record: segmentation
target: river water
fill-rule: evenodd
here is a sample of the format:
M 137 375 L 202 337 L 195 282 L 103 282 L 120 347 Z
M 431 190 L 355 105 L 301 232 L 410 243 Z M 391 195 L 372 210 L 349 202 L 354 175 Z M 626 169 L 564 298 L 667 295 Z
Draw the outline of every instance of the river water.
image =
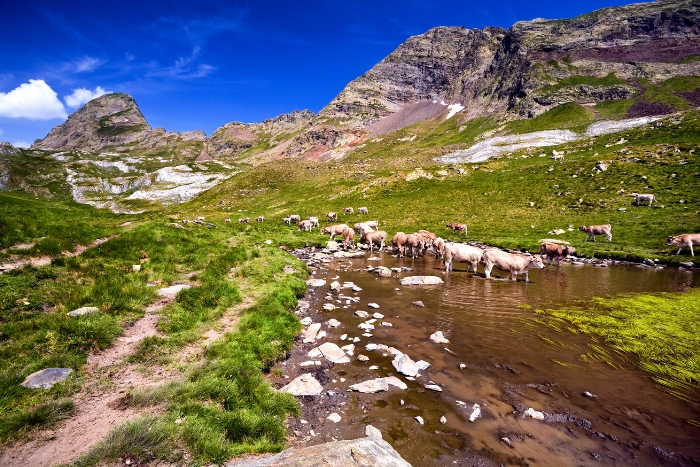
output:
M 690 389 L 679 398 L 669 394 L 647 374 L 636 367 L 633 355 L 619 354 L 592 337 L 551 328 L 533 311 L 538 308 L 555 308 L 574 304 L 583 305 L 593 297 L 608 297 L 623 293 L 674 291 L 700 286 L 700 273 L 669 268 L 656 269 L 627 266 L 600 267 L 566 264 L 530 271 L 530 282 L 484 278 L 481 268 L 478 275 L 466 272 L 466 265 L 459 263 L 448 277 L 441 262 L 433 258 L 401 258 L 375 253 L 377 260 L 345 259 L 316 264 L 313 277 L 355 283 L 362 291 L 341 290 L 343 294 L 361 299 L 348 305 L 344 298 L 336 311 L 321 311 L 330 288 L 311 289 L 307 298 L 318 322 L 334 318 L 343 324 L 329 331 L 326 340 L 342 346 L 349 342 L 339 339 L 342 334 L 361 337 L 351 363 L 325 367 L 330 389 L 344 395 L 340 406 L 330 407 L 344 418 L 337 426 L 326 423 L 327 438 L 351 439 L 363 436 L 366 424 L 374 425 L 404 458 L 415 466 L 484 465 L 582 466 L 588 465 L 700 465 L 700 391 Z M 367 343 L 391 345 L 412 358 L 432 364 L 416 381 L 407 380 L 393 369 L 391 355 L 364 351 Z M 393 275 L 436 275 L 446 280 L 442 286 L 401 286 L 397 277 L 383 279 L 363 270 L 368 266 L 409 267 L 414 270 Z M 408 383 L 407 391 L 392 386 L 388 392 L 367 395 L 348 391 L 349 384 L 394 374 Z M 357 325 L 365 321 L 353 313 L 358 310 L 382 313 L 372 337 L 364 337 Z M 439 329 L 451 343 L 435 345 L 428 337 Z M 547 414 L 545 421 L 522 416 L 527 407 Z M 585 354 L 595 354 L 594 349 L 610 354 L 607 360 L 580 357 Z M 480 405 L 481 417 L 470 423 L 474 403 Z M 440 393 L 423 387 L 432 382 L 444 389 Z M 358 353 L 369 356 L 368 363 L 355 360 Z M 368 308 L 368 302 L 380 305 L 378 309 Z M 392 327 L 379 326 L 380 321 L 390 322 Z M 425 307 L 411 305 L 420 299 Z M 415 416 L 424 418 L 424 424 L 417 423 Z M 337 303 L 338 293 L 333 293 L 333 303 Z

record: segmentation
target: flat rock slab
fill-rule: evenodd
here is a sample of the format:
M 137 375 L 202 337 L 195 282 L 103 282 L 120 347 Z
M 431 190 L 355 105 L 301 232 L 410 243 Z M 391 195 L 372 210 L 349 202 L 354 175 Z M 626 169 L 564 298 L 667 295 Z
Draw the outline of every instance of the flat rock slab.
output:
M 354 252 L 338 251 L 332 255 L 336 258 L 359 258 L 364 257 L 364 252 L 360 251 Z
M 318 333 L 321 328 L 321 323 L 313 323 L 308 326 L 305 332 L 303 342 L 305 343 L 309 343 L 313 342 L 316 338 Z
M 346 356 L 344 351 L 340 347 L 333 343 L 327 342 L 318 347 L 318 348 L 322 353 L 325 358 L 334 363 L 349 363 L 350 359 Z
M 392 364 L 398 372 L 403 374 L 407 376 L 415 377 L 420 369 L 416 363 L 405 354 L 399 354 L 393 359 Z
M 69 312 L 67 316 L 74 317 L 83 316 L 85 315 L 94 313 L 99 312 L 99 308 L 95 307 L 82 307 L 77 309 L 76 309 Z
M 49 388 L 54 385 L 54 384 L 65 380 L 72 371 L 71 369 L 65 368 L 48 368 L 36 372 L 28 376 L 21 384 L 22 386 L 33 389 L 42 388 Z
M 434 342 L 434 343 L 443 344 L 449 343 L 449 340 L 445 338 L 445 337 L 442 332 L 443 331 L 437 331 L 430 336 L 430 340 Z
M 174 299 L 180 291 L 191 288 L 190 284 L 179 284 L 168 287 L 159 289 L 157 292 L 158 295 L 162 297 Z
M 326 280 L 324 279 L 310 279 L 306 281 L 306 284 L 310 287 L 321 287 L 326 285 Z
M 442 279 L 436 276 L 409 276 L 402 279 L 400 283 L 405 286 L 412 285 L 440 285 L 444 283 Z
M 412 467 L 393 448 L 390 444 L 378 437 L 368 437 L 355 440 L 344 440 L 303 448 L 292 448 L 270 457 L 239 460 L 226 464 L 226 467 L 341 467 Z
M 394 386 L 406 391 L 408 386 L 402 381 L 396 377 L 392 376 L 390 377 L 378 378 L 351 385 L 349 389 L 364 393 L 375 393 L 389 390 L 389 386 Z
M 310 374 L 302 374 L 287 385 L 281 388 L 279 391 L 289 393 L 296 396 L 318 395 L 323 392 L 323 388 L 319 382 Z

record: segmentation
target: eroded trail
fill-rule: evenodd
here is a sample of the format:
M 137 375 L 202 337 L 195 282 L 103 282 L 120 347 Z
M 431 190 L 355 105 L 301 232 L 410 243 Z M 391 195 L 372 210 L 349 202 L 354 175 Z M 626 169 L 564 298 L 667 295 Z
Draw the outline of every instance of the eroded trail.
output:
M 16 269 L 21 268 L 27 265 L 31 265 L 35 267 L 45 266 L 51 264 L 52 257 L 46 255 L 35 257 L 9 260 L 0 264 L 0 273 Z M 79 255 L 90 249 L 100 245 L 116 237 L 116 235 L 97 239 L 88 245 L 79 245 L 74 251 L 62 253 L 61 257 L 74 257 Z M 23 249 L 18 247 L 30 245 L 16 245 L 14 249 Z

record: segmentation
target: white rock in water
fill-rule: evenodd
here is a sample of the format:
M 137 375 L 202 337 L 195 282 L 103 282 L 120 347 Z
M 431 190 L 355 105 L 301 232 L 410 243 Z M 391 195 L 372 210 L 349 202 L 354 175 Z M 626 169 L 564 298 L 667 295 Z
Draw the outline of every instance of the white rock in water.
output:
M 432 384 L 431 384 L 423 386 L 427 389 L 428 389 L 439 392 L 442 392 L 442 388 L 440 386 Z
M 371 333 L 363 333 L 362 336 L 366 337 L 370 338 L 368 337 L 373 337 L 373 334 Z
M 369 351 L 373 351 L 377 349 L 378 347 L 378 345 L 373 343 L 370 343 L 366 345 L 366 350 Z
M 417 416 L 413 418 L 418 421 L 421 425 L 424 425 L 424 420 L 421 416 Z
M 441 424 L 446 424 L 447 422 L 447 420 L 445 416 L 442 416 L 439 421 L 440 421 Z
M 524 413 L 525 416 L 528 416 L 538 420 L 544 420 L 544 413 L 536 410 L 532 408 L 528 408 Z
M 412 377 L 417 375 L 419 370 L 415 362 L 409 358 L 406 354 L 401 354 L 396 356 L 392 362 L 392 366 L 393 365 L 397 371 L 407 376 L 411 376 Z
M 372 438 L 378 439 L 382 439 L 382 435 L 380 430 L 376 428 L 371 425 L 367 425 L 365 431 L 366 436 Z
M 330 284 L 331 291 L 339 291 L 341 287 L 340 283 L 337 281 L 335 281 Z
M 481 410 L 479 404 L 475 403 L 472 408 L 473 408 L 473 410 L 469 418 L 470 422 L 474 422 L 477 419 L 481 417 Z
M 337 423 L 341 421 L 341 417 L 340 415 L 336 413 L 332 413 L 326 418 L 329 420 L 335 423 Z
M 325 338 L 327 334 L 325 330 L 322 330 L 321 332 L 320 330 L 316 336 L 316 340 L 320 340 Z
M 344 334 L 340 336 L 341 341 L 342 340 L 346 340 L 347 338 L 347 334 Z
M 381 326 L 386 327 L 393 327 L 393 324 L 389 322 L 381 322 Z
M 366 323 L 362 323 L 358 325 L 358 329 L 359 328 L 366 331 L 374 330 L 375 328 L 373 324 Z
M 378 319 L 383 319 L 384 317 L 384 315 L 380 313 L 375 313 L 371 316 L 373 316 L 373 318 Z
M 306 284 L 310 287 L 321 287 L 327 284 L 325 279 L 310 279 L 306 281 Z
M 327 311 L 332 311 L 339 307 L 331 303 L 327 303 L 323 305 L 323 309 Z
M 588 391 L 583 392 L 584 396 L 592 398 L 597 398 L 597 396 Z
M 364 355 L 360 354 L 359 356 L 358 354 L 357 360 L 362 361 L 364 361 L 362 362 L 370 360 L 368 359 L 370 358 Z
M 375 303 L 368 303 L 368 307 L 373 308 L 379 308 L 379 305 Z
M 354 344 L 350 344 L 342 347 L 341 348 L 345 353 L 351 356 L 355 354 L 354 353 L 355 348 Z
M 318 348 L 323 354 L 325 358 L 334 363 L 349 363 L 350 359 L 346 356 L 344 351 L 334 343 L 327 342 L 318 347 Z
M 462 363 L 460 363 L 459 367 L 460 369 L 464 369 L 468 366 L 466 364 Z
M 280 389 L 281 392 L 285 392 L 297 396 L 314 395 L 318 395 L 323 392 L 323 388 L 319 382 L 310 374 L 302 374 L 287 385 Z
M 416 361 L 416 366 L 420 372 L 427 369 L 432 365 L 422 360 L 421 360 L 417 362 Z
M 434 343 L 443 344 L 449 343 L 449 340 L 445 338 L 445 337 L 442 332 L 443 331 L 437 331 L 430 336 L 430 340 L 434 342 Z
M 369 370 L 378 370 L 379 368 L 378 366 L 374 365 L 373 365 L 369 367 Z
M 361 339 L 359 337 L 355 337 L 353 340 L 354 343 L 360 342 Z
M 392 273 L 392 271 L 388 268 L 381 266 L 375 269 L 373 271 L 379 275 L 379 277 L 391 277 Z
M 337 327 L 341 325 L 341 323 L 335 319 L 331 319 L 328 321 L 328 325 L 331 327 Z
M 302 325 L 307 326 L 311 324 L 312 323 L 312 319 L 309 317 L 305 317 L 300 321 Z
M 312 323 L 306 330 L 303 341 L 305 343 L 310 343 L 314 342 L 319 331 L 321 327 L 321 323 Z
M 393 347 L 388 347 L 387 350 L 390 355 L 394 355 L 392 356 L 403 354 L 399 350 Z
M 412 285 L 439 285 L 445 283 L 442 279 L 436 276 L 408 276 L 401 280 L 400 284 L 405 286 Z
M 319 348 L 315 348 L 313 349 L 307 353 L 307 356 L 311 358 L 315 358 L 319 357 L 323 355 L 320 349 Z
M 70 311 L 67 315 L 71 317 L 76 317 L 85 315 L 97 312 L 99 312 L 99 308 L 95 307 L 83 307 Z
M 320 366 L 322 363 L 319 361 L 306 361 L 301 363 L 300 362 L 300 367 L 316 366 Z
M 369 315 L 369 313 L 365 311 L 359 310 L 355 312 L 355 316 L 356 315 L 361 318 L 367 318 Z
M 352 390 L 364 393 L 374 393 L 384 391 L 388 391 L 389 387 L 388 383 L 382 379 L 373 379 L 353 385 L 349 386 L 349 389 Z
M 397 387 L 405 391 L 408 387 L 405 383 L 396 377 L 394 376 L 390 376 L 388 377 L 381 378 L 390 385 L 396 386 Z
M 358 286 L 354 286 L 353 285 L 352 290 L 356 292 L 361 292 L 362 290 L 363 289 Z

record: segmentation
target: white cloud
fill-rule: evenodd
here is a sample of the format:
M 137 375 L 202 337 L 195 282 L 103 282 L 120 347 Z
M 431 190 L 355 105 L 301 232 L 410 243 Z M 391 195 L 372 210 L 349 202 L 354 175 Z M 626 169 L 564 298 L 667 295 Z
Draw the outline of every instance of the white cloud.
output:
M 35 120 L 47 120 L 56 118 L 67 119 L 67 114 L 63 105 L 58 98 L 56 92 L 43 80 L 29 80 L 29 83 L 24 83 L 8 93 L 0 93 L 0 117 L 19 118 L 27 118 Z
M 84 72 L 90 72 L 96 69 L 101 65 L 105 63 L 105 60 L 93 57 L 86 56 L 79 59 L 74 62 L 75 67 L 75 71 L 79 73 Z
M 13 146 L 17 148 L 29 148 L 30 146 L 30 144 L 26 142 L 20 141 L 12 143 Z
M 102 87 L 98 86 L 93 91 L 83 88 L 73 89 L 73 94 L 63 97 L 67 105 L 72 108 L 76 108 L 94 99 L 110 92 L 111 91 L 105 91 Z

